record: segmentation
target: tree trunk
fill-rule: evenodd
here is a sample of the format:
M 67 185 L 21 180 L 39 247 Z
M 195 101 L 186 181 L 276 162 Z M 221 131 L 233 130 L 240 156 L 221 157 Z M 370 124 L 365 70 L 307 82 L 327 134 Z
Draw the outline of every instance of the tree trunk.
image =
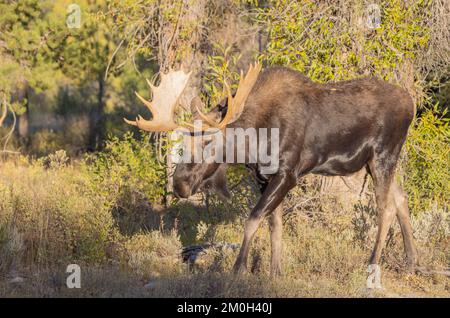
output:
M 0 116 L 0 127 L 2 127 L 5 119 L 6 119 L 8 108 L 6 98 L 4 95 L 2 99 L 0 102 L 1 102 L 2 112 Z
M 94 151 L 100 148 L 104 139 L 105 122 L 104 115 L 104 102 L 105 84 L 104 79 L 100 71 L 98 78 L 98 86 L 97 103 L 91 110 L 89 120 L 89 130 L 88 151 Z
M 26 100 L 25 108 L 25 112 L 20 116 L 19 115 L 18 126 L 18 131 L 19 137 L 25 139 L 26 143 L 27 144 L 28 144 L 28 140 L 26 140 L 28 138 L 29 134 L 29 125 L 30 111 L 30 107 L 29 96 L 28 87 L 26 87 L 25 90 L 25 96 L 24 96 Z
M 195 25 L 201 25 L 205 22 L 206 4 L 206 0 L 196 0 L 191 2 L 186 2 L 190 5 L 184 5 L 179 8 L 181 11 L 178 17 L 178 21 L 173 22 L 165 20 L 163 13 L 159 17 L 161 26 L 160 30 L 158 61 L 160 68 L 160 72 L 167 72 L 170 68 L 177 69 L 182 69 L 185 71 L 193 71 L 194 75 L 191 77 L 190 82 L 184 93 L 185 95 L 194 96 L 198 93 L 196 87 L 199 86 L 200 72 L 201 65 L 205 57 L 200 51 L 201 33 L 204 29 L 197 27 L 191 30 L 189 39 L 182 39 L 179 35 L 180 30 Z M 168 149 L 166 155 L 166 173 L 167 177 L 166 190 L 167 194 L 164 199 L 165 206 L 169 206 L 172 200 L 173 184 L 172 176 L 175 168 L 170 155 L 170 149 Z M 179 7 L 178 3 L 169 4 L 167 3 L 161 3 L 161 12 L 173 6 Z M 182 57 L 179 56 L 180 52 Z

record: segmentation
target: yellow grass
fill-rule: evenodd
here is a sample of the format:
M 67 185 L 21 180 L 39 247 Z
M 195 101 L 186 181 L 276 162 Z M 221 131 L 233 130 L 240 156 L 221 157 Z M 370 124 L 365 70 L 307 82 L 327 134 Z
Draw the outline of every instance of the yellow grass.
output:
M 57 297 L 338 297 L 450 297 L 450 279 L 443 276 L 407 274 L 404 270 L 402 241 L 397 225 L 392 231 L 383 260 L 383 291 L 369 292 L 366 288 L 366 264 L 372 245 L 374 224 L 370 223 L 375 213 L 370 201 L 345 210 L 332 199 L 324 197 L 320 202 L 290 212 L 285 218 L 283 244 L 283 276 L 275 280 L 269 279 L 270 246 L 268 225 L 264 224 L 258 232 L 253 243 L 249 261 L 250 274 L 239 277 L 228 274 L 238 251 L 229 248 L 209 249 L 200 255 L 194 265 L 183 263 L 180 256 L 182 243 L 240 243 L 245 213 L 230 205 L 213 204 L 207 215 L 204 206 L 183 202 L 157 215 L 151 208 L 142 209 L 140 204 L 132 211 L 135 215 L 120 216 L 110 203 L 111 195 L 106 196 L 94 191 L 93 180 L 85 166 L 54 159 L 51 165 L 19 158 L 0 163 L 0 297 Z M 447 267 L 449 261 L 448 213 L 436 210 L 424 212 L 413 219 L 422 265 L 438 269 Z M 82 289 L 66 288 L 66 266 L 73 263 L 81 266 Z M 300 200 L 295 190 L 288 200 Z M 10 279 L 22 277 L 24 282 L 14 283 Z M 362 216 L 368 224 L 361 226 Z M 228 217 L 221 217 L 226 209 Z M 220 217 L 214 217 L 215 209 Z M 134 222 L 128 226 L 123 222 Z

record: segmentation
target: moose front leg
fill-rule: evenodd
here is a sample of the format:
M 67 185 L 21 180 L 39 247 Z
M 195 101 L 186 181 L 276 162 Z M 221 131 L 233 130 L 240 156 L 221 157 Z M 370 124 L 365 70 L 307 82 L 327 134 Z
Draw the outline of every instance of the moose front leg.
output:
M 283 211 L 282 202 L 272 213 L 269 220 L 270 227 L 271 249 L 271 260 L 270 273 L 273 277 L 281 275 L 281 262 L 282 240 L 282 221 Z
M 272 213 L 280 204 L 287 193 L 296 183 L 296 177 L 287 173 L 279 173 L 270 180 L 261 197 L 256 205 L 251 212 L 249 217 L 245 224 L 244 239 L 238 256 L 233 269 L 235 273 L 247 272 L 247 262 L 250 244 L 254 235 L 264 217 Z M 276 257 L 280 257 L 278 249 Z M 281 233 L 281 227 L 280 230 L 280 235 Z

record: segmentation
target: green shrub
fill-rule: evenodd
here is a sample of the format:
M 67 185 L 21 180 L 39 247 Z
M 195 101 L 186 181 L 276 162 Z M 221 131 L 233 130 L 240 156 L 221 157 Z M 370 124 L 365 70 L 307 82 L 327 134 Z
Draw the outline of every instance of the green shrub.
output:
M 151 144 L 149 135 L 145 135 L 139 140 L 134 139 L 131 133 L 126 133 L 122 139 L 114 137 L 107 141 L 104 151 L 88 157 L 86 161 L 86 167 L 90 174 L 92 190 L 104 198 L 108 209 L 112 209 L 112 211 L 119 221 L 119 225 L 123 231 L 128 232 L 136 231 L 136 225 L 147 210 L 152 210 L 151 204 L 160 204 L 166 194 L 166 182 L 167 178 L 165 168 L 156 158 L 155 150 Z
M 104 151 L 96 154 L 94 157 L 90 157 L 88 168 L 93 175 L 97 185 L 97 190 L 106 195 L 116 196 L 120 193 L 132 190 L 139 192 L 147 198 L 152 203 L 160 202 L 161 198 L 165 195 L 165 187 L 166 179 L 164 166 L 160 164 L 156 158 L 156 152 L 150 141 L 150 135 L 145 135 L 139 140 L 134 139 L 132 133 L 126 133 L 122 140 L 117 137 L 112 137 L 106 144 Z
M 439 114 L 437 107 L 433 110 L 426 110 L 410 130 L 406 145 L 406 159 L 404 171 L 405 179 L 404 183 L 409 196 L 409 203 L 412 209 L 413 213 L 430 210 L 435 203 L 438 207 L 448 209 L 450 188 L 450 134 L 449 119 L 445 117 L 446 112 Z

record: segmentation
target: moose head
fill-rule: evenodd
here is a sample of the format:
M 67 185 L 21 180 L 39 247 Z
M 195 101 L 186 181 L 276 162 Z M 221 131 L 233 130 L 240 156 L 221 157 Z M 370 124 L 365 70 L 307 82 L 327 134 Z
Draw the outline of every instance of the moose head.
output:
M 227 126 L 237 121 L 243 112 L 247 98 L 255 83 L 261 70 L 261 66 L 258 62 L 251 66 L 245 76 L 242 71 L 239 83 L 234 96 L 229 86 L 225 81 L 223 95 L 227 96 L 227 111 L 222 117 L 218 114 L 217 109 L 205 115 L 201 110 L 200 99 L 196 97 L 190 105 L 195 107 L 194 117 L 201 120 L 200 132 L 192 123 L 184 122 L 177 120 L 176 116 L 180 108 L 180 98 L 188 83 L 192 72 L 186 73 L 181 70 L 177 71 L 170 71 L 166 74 L 161 75 L 160 85 L 156 87 L 148 81 L 153 96 L 152 101 L 147 101 L 136 92 L 137 97 L 145 104 L 152 114 L 153 118 L 149 121 L 139 115 L 133 122 L 125 118 L 125 122 L 146 131 L 153 132 L 169 132 L 177 130 L 181 131 L 195 139 L 198 135 L 208 131 L 224 131 Z M 213 189 L 223 200 L 229 197 L 226 179 L 226 169 L 224 164 L 215 162 L 195 162 L 186 163 L 182 162 L 177 165 L 173 177 L 174 194 L 181 198 L 187 198 L 195 193 L 200 189 Z M 204 148 L 208 142 L 204 141 L 199 145 L 195 142 L 191 144 Z

